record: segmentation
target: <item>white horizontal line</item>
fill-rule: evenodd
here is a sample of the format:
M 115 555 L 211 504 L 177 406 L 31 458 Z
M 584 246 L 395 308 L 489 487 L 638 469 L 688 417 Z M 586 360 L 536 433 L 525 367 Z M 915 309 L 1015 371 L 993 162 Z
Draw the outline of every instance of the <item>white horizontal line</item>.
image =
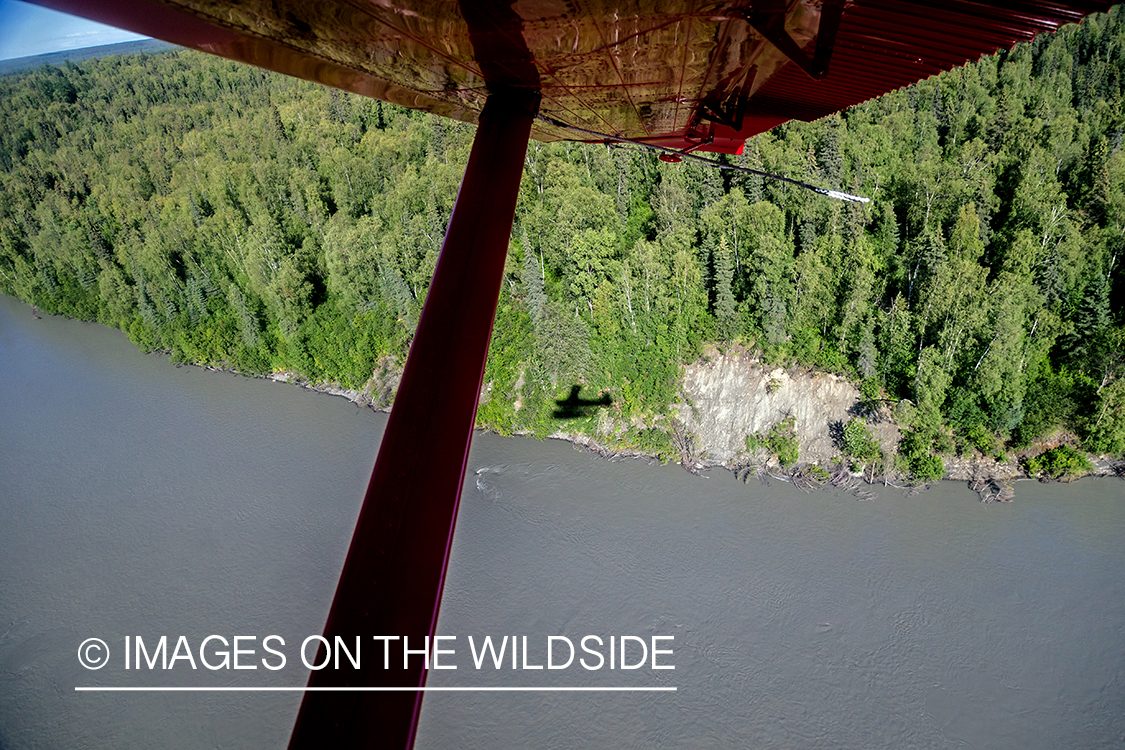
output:
M 501 687 L 310 687 L 306 686 L 294 687 L 234 687 L 230 686 L 210 687 L 192 687 L 128 686 L 118 687 L 76 686 L 74 691 L 105 692 L 659 692 L 676 692 L 678 687 L 517 687 L 513 686 Z

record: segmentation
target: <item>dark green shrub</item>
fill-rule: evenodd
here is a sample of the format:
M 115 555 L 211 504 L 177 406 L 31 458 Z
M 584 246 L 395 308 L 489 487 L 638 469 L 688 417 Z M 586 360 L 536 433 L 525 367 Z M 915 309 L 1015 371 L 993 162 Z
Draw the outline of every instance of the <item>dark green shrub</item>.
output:
M 780 464 L 784 467 L 789 467 L 796 464 L 799 458 L 799 448 L 795 430 L 795 417 L 789 416 L 772 426 L 765 436 L 755 433 L 746 437 L 747 449 L 752 452 L 759 448 L 764 448 L 776 456 Z
M 857 464 L 865 464 L 879 459 L 883 453 L 879 443 L 875 440 L 865 422 L 862 418 L 857 417 L 852 419 L 845 425 L 844 430 L 843 448 L 845 453 L 853 459 Z
M 927 441 L 921 433 L 912 430 L 905 435 L 899 445 L 899 455 L 900 463 L 907 472 L 915 481 L 926 482 L 941 479 L 944 475 L 944 466 L 940 457 L 931 453 L 928 444 L 932 441 Z
M 1060 445 L 1025 461 L 1025 468 L 1030 476 L 1042 476 L 1054 479 L 1081 477 L 1092 470 L 1092 465 L 1084 455 L 1075 449 L 1067 445 Z
M 986 428 L 980 424 L 976 424 L 969 428 L 965 434 L 966 441 L 979 452 L 985 455 L 993 453 L 996 448 L 996 441 L 994 435 Z

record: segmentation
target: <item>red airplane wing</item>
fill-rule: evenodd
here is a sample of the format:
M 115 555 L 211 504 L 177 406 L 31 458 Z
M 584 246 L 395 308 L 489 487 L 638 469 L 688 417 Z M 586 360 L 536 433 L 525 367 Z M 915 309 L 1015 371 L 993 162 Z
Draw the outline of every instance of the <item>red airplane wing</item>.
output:
M 119 0 L 100 4 L 83 0 L 35 0 L 40 4 L 218 55 L 435 114 L 476 123 L 491 83 L 530 88 L 542 94 L 541 114 L 590 131 L 645 140 L 676 148 L 738 153 L 745 139 L 790 119 L 813 120 L 951 68 L 1111 6 L 1099 0 L 1001 2 L 870 0 L 764 0 L 756 2 L 667 2 L 611 0 L 531 0 L 451 3 L 438 0 Z M 539 121 L 531 134 L 537 140 L 577 139 L 574 133 Z

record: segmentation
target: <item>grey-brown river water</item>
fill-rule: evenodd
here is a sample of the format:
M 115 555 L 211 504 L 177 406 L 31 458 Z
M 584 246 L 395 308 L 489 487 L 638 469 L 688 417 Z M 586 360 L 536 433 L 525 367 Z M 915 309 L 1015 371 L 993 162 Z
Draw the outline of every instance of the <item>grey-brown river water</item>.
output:
M 419 748 L 1125 748 L 1125 483 L 1090 480 L 1067 486 L 1020 483 L 1012 505 L 982 506 L 962 484 L 946 483 L 912 498 L 889 490 L 870 503 L 827 492 L 803 494 L 786 485 L 740 484 L 724 471 L 694 478 L 676 467 L 598 460 L 563 443 L 478 435 L 473 446 L 439 625 L 453 670 L 433 670 L 428 685 L 439 687 L 677 687 L 676 692 L 432 692 L 424 699 Z M 323 626 L 385 418 L 338 399 L 275 383 L 173 365 L 164 357 L 141 355 L 121 334 L 102 327 L 31 314 L 30 307 L 0 296 L 0 748 L 284 748 L 299 702 L 297 692 L 89 692 L 74 687 L 292 687 L 306 682 L 299 644 Z M 640 641 L 673 651 L 634 669 L 586 669 L 600 659 L 580 650 L 567 669 L 543 670 L 548 636 L 566 636 L 577 648 L 585 635 L 628 640 L 632 664 Z M 521 659 L 475 667 L 471 646 L 486 636 L 517 638 Z M 80 664 L 80 645 L 93 636 L 104 640 L 109 656 L 97 671 Z M 154 658 L 159 637 L 166 636 L 169 668 L 136 664 L 136 638 Z M 382 648 L 364 642 L 362 658 L 382 658 Z M 556 639 L 555 664 L 567 660 L 563 642 Z M 242 669 L 232 668 L 237 635 Z

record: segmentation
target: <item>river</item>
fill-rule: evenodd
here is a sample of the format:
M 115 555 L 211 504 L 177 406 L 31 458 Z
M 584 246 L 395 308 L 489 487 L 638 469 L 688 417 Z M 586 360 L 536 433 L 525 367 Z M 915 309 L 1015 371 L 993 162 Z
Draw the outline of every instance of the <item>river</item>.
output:
M 786 484 L 742 484 L 722 470 L 697 478 L 676 467 L 600 460 L 560 442 L 478 435 L 474 441 L 439 623 L 457 670 L 432 670 L 429 686 L 676 687 L 674 692 L 433 692 L 425 697 L 418 748 L 1125 748 L 1125 483 L 1092 479 L 1065 486 L 1022 482 L 1011 505 L 982 505 L 961 483 L 945 483 L 913 497 L 887 490 L 868 503 L 830 492 L 801 493 Z M 162 356 L 140 354 L 118 331 L 48 316 L 36 320 L 28 306 L 0 296 L 0 748 L 284 747 L 301 697 L 295 692 L 78 692 L 75 687 L 124 686 L 279 687 L 304 685 L 299 643 L 323 626 L 385 418 L 339 399 L 272 382 L 174 365 Z M 676 669 L 585 669 L 539 670 L 548 636 L 566 636 L 577 646 L 586 634 L 663 644 L 659 663 Z M 475 668 L 467 638 L 528 637 L 528 668 Z M 123 666 L 126 636 L 151 646 L 167 635 L 169 655 L 181 635 L 189 652 L 169 669 Z M 201 643 L 209 636 L 243 637 L 243 669 L 203 667 Z M 77 658 L 80 643 L 103 638 L 110 654 L 105 669 L 87 670 Z M 287 666 L 270 670 L 263 641 L 268 634 L 284 639 Z

